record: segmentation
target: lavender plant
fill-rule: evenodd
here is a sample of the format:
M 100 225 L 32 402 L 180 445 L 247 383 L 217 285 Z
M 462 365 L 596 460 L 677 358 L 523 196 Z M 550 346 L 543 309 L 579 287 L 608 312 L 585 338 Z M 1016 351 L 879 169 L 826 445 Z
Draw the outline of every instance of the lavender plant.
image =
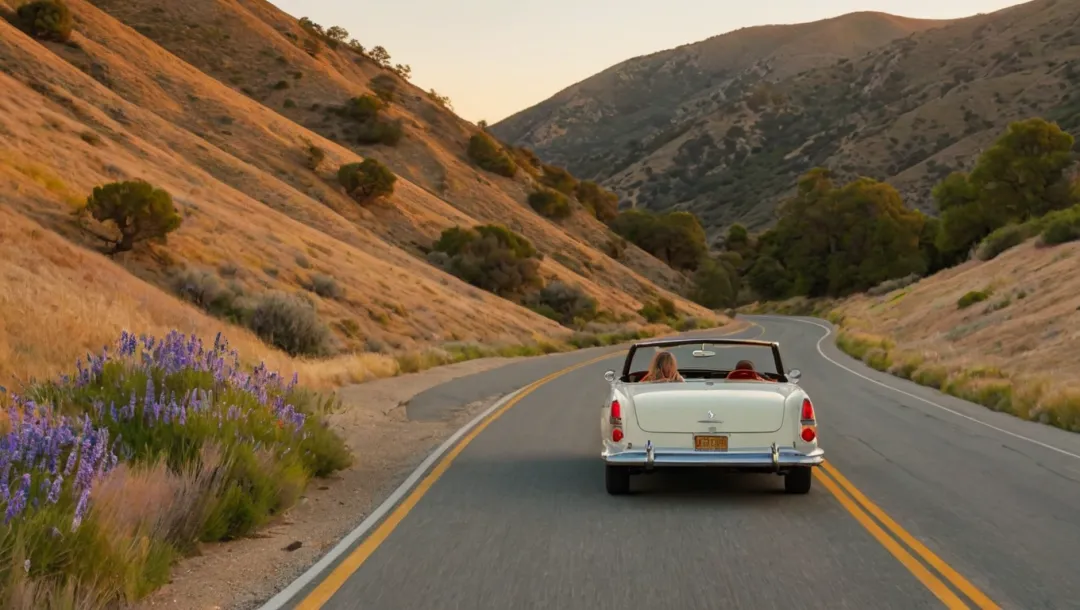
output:
M 342 441 L 320 422 L 297 385 L 297 376 L 287 380 L 261 363 L 248 371 L 241 366 L 239 356 L 219 333 L 209 349 L 200 339 L 173 331 L 161 339 L 124 332 L 114 347 L 77 363 L 77 373 L 41 390 L 41 394 L 66 410 L 100 423 L 118 442 L 117 452 L 126 461 L 138 464 L 163 459 L 176 472 L 196 465 L 203 445 L 212 440 L 226 448 L 231 478 L 203 532 L 204 539 L 213 540 L 247 534 L 273 514 L 289 506 L 311 476 L 325 476 L 350 464 L 351 458 Z

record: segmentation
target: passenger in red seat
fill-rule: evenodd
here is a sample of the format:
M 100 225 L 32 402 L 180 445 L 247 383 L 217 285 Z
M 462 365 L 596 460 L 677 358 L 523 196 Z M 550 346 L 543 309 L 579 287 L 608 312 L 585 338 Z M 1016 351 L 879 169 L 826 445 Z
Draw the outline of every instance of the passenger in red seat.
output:
M 747 380 L 760 381 L 764 382 L 769 380 L 761 376 L 755 371 L 753 363 L 748 360 L 740 360 L 736 365 L 734 370 L 729 373 L 726 379 L 731 380 Z
M 672 352 L 661 350 L 655 354 L 650 363 L 648 371 L 640 380 L 640 382 L 681 382 L 685 379 L 679 374 L 676 360 Z

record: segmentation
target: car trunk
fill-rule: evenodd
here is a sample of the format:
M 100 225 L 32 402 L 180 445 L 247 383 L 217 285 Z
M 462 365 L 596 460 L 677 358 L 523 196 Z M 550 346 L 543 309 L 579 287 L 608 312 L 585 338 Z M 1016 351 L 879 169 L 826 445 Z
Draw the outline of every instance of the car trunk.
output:
M 643 431 L 656 433 L 673 432 L 700 432 L 712 427 L 723 433 L 752 433 L 775 432 L 781 428 L 784 418 L 784 404 L 787 393 L 781 386 L 734 383 L 729 385 L 722 382 L 708 385 L 690 382 L 685 384 L 651 384 L 633 387 L 630 392 L 635 409 L 638 425 Z

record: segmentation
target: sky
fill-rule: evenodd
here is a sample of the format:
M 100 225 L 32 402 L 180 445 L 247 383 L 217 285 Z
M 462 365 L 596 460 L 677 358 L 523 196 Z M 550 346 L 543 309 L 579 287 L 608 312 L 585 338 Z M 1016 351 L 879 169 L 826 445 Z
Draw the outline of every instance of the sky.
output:
M 748 26 L 807 22 L 859 11 L 879 11 L 908 17 L 949 19 L 990 12 L 1023 3 L 1019 0 L 507 0 L 269 0 L 297 18 L 306 16 L 325 27 L 340 25 L 368 49 L 380 44 L 390 52 L 393 62 L 411 65 L 414 84 L 449 97 L 458 115 L 470 121 L 486 120 L 491 124 L 542 101 L 565 88 L 626 59 L 690 43 Z

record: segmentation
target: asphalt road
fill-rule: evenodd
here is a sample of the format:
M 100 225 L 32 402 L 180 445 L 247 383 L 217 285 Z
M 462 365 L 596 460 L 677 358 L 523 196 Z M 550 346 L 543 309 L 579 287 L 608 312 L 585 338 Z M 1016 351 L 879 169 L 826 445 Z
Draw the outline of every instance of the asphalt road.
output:
M 815 402 L 822 442 L 832 483 L 816 478 L 808 496 L 785 496 L 781 478 L 769 475 L 732 475 L 684 470 L 634 478 L 630 496 L 612 497 L 605 493 L 596 415 L 608 392 L 602 373 L 621 364 L 619 355 L 566 373 L 533 390 L 476 436 L 402 518 L 398 510 L 395 527 L 347 578 L 321 585 L 328 609 L 461 609 L 772 608 L 939 608 L 948 606 L 917 573 L 927 571 L 970 608 L 981 607 L 961 578 L 1002 609 L 1080 608 L 1080 583 L 1074 559 L 1080 546 L 1080 436 L 1018 420 L 871 370 L 839 352 L 828 337 L 822 344 L 823 353 L 851 371 L 829 361 L 816 348 L 826 329 L 797 319 L 752 318 L 760 326 L 734 336 L 780 341 L 786 367 L 802 369 L 802 384 Z M 502 392 L 605 352 L 593 351 L 529 361 L 460 380 L 414 400 L 417 415 L 428 415 L 460 398 Z M 870 521 L 848 496 L 854 487 L 885 514 Z M 316 588 L 314 584 L 293 600 L 294 607 Z M 934 554 L 919 554 L 918 542 Z

